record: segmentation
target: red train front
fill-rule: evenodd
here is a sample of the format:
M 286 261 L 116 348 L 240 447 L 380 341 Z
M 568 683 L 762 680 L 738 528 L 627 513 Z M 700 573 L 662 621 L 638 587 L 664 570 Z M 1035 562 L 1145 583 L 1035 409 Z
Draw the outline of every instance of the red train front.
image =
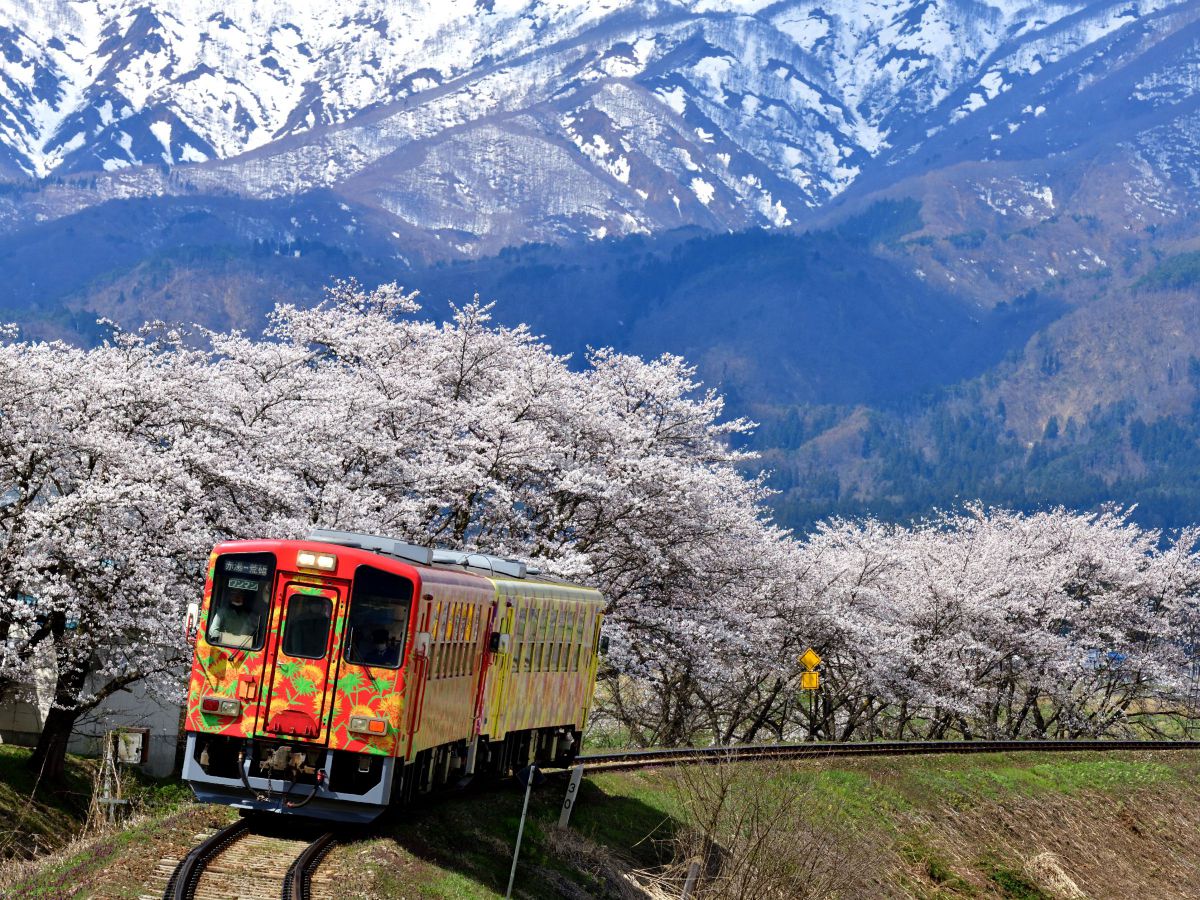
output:
M 529 579 L 506 561 L 449 553 L 436 565 L 432 551 L 373 536 L 325 531 L 309 541 L 238 541 L 219 545 L 212 554 L 198 628 L 185 725 L 188 733 L 184 775 L 200 799 L 249 809 L 320 816 L 347 821 L 371 821 L 392 801 L 480 770 L 503 771 L 534 761 L 563 764 L 577 751 L 593 683 L 602 601 L 591 589 Z M 513 719 L 506 707 L 538 697 L 545 709 Z M 513 634 L 515 622 L 540 618 L 544 629 Z

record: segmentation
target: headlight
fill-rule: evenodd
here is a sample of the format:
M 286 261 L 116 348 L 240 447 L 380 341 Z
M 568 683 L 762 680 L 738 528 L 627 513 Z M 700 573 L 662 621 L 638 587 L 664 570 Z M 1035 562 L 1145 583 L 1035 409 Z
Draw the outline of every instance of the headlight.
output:
M 231 717 L 238 716 L 241 711 L 241 705 L 238 700 L 211 696 L 206 696 L 201 699 L 201 712 Z
M 319 553 L 314 551 L 300 550 L 297 556 L 297 568 L 303 568 L 316 569 L 329 572 L 337 570 L 337 556 L 329 553 Z
M 377 717 L 357 716 L 351 716 L 348 726 L 348 731 L 373 735 L 385 735 L 387 732 L 387 723 L 385 719 Z

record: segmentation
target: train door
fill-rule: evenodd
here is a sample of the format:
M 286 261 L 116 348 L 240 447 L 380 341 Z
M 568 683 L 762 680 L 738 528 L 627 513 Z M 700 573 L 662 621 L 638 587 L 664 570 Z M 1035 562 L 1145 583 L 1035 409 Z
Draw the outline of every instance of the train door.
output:
M 432 631 L 440 605 L 435 603 L 431 592 L 420 596 L 415 608 L 416 631 L 414 648 L 409 656 L 405 680 L 405 692 L 407 699 L 407 747 L 404 752 L 404 758 L 411 761 L 414 757 L 414 750 L 417 734 L 422 724 L 426 691 L 429 682 L 433 635 Z
M 484 657 L 487 665 L 480 692 L 482 717 L 478 724 L 477 733 L 484 734 L 496 739 L 504 734 L 506 728 L 503 715 L 508 686 L 511 675 L 512 655 L 515 651 L 515 637 L 513 633 L 514 609 L 510 598 L 498 592 L 489 619 L 489 632 L 486 636 L 486 650 Z
M 340 620 L 345 593 L 341 587 L 330 585 L 315 586 L 285 574 L 280 576 L 276 591 L 277 613 L 273 620 L 279 624 L 271 631 L 264 670 L 264 681 L 268 686 L 258 723 L 258 736 L 322 743 L 327 742 L 332 708 L 332 690 L 337 668 L 334 651 L 341 628 Z

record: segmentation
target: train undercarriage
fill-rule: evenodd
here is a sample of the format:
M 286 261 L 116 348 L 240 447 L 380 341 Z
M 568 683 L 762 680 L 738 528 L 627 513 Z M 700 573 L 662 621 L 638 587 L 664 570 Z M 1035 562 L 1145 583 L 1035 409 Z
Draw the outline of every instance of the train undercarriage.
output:
M 482 736 L 472 741 L 460 741 L 420 751 L 409 764 L 395 757 L 338 750 L 298 741 L 256 739 L 189 733 L 182 776 L 200 801 L 227 805 L 246 811 L 295 814 L 357 824 L 372 822 L 391 806 L 400 805 L 436 790 L 464 786 L 476 777 L 500 778 L 533 764 L 545 767 L 569 767 L 580 747 L 580 734 L 572 725 L 515 732 L 496 742 Z

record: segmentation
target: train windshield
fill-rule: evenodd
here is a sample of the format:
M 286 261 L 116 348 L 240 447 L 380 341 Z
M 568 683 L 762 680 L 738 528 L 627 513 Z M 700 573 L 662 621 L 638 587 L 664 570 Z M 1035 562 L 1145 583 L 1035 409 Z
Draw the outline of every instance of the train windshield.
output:
M 350 604 L 345 655 L 347 662 L 376 667 L 397 668 L 402 661 L 413 595 L 413 584 L 408 579 L 367 566 L 359 566 L 355 575 Z
M 275 556 L 269 553 L 253 554 L 232 554 L 218 557 L 213 578 L 213 589 L 206 638 L 208 643 L 229 648 L 259 650 L 263 645 L 275 566 Z

